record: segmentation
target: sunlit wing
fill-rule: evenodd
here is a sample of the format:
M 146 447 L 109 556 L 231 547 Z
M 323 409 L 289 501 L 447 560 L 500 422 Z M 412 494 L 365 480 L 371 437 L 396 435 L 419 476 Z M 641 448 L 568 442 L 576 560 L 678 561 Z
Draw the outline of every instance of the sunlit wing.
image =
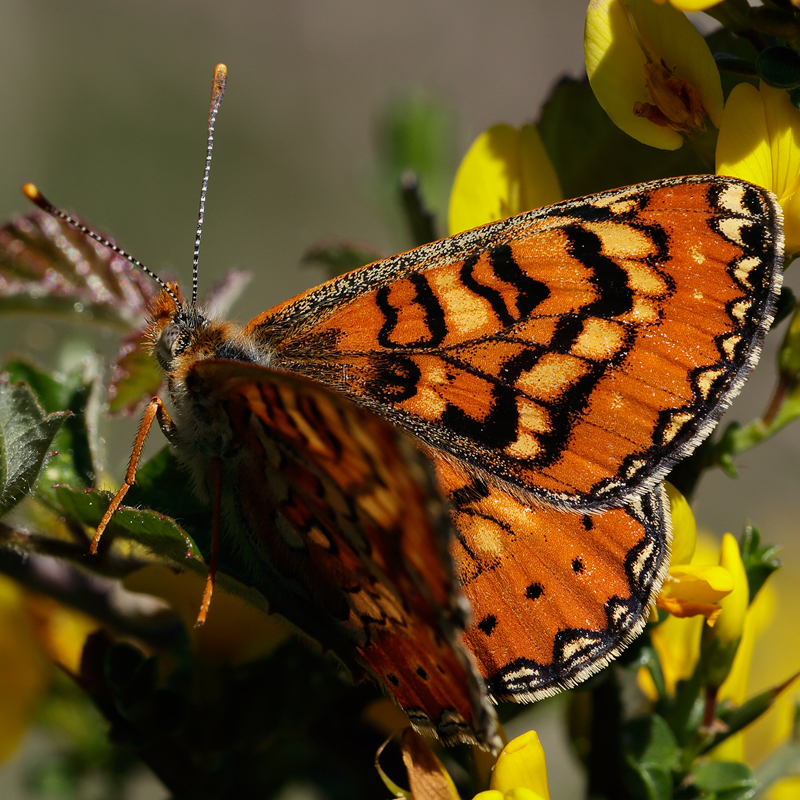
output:
M 191 368 L 186 385 L 215 419 L 226 419 L 232 434 L 223 463 L 223 509 L 236 539 L 223 544 L 223 553 L 240 553 L 254 585 L 269 599 L 271 609 L 336 653 L 348 664 L 365 666 L 385 684 L 419 729 L 437 733 L 445 742 L 472 741 L 498 746 L 494 715 L 473 662 L 459 640 L 467 618 L 466 605 L 458 594 L 448 547 L 453 531 L 448 511 L 437 490 L 430 463 L 408 437 L 372 413 L 311 381 L 261 367 L 233 362 L 202 361 Z
M 749 184 L 717 175 L 664 180 L 604 193 L 540 209 L 380 261 L 318 287 L 257 317 L 245 329 L 273 349 L 275 365 L 322 381 L 405 429 L 420 441 L 507 486 L 550 505 L 585 510 L 602 509 L 647 492 L 711 429 L 754 365 L 773 313 L 781 276 L 780 209 L 771 194 Z
M 669 504 L 661 487 L 623 506 L 591 515 L 521 503 L 499 488 L 460 472 L 441 458 L 435 460 L 440 488 L 450 501 L 457 535 L 451 547 L 459 582 L 472 607 L 472 621 L 463 640 L 474 655 L 489 690 L 496 699 L 536 700 L 578 683 L 608 664 L 643 627 L 649 614 L 649 605 L 660 589 L 668 564 L 670 531 Z

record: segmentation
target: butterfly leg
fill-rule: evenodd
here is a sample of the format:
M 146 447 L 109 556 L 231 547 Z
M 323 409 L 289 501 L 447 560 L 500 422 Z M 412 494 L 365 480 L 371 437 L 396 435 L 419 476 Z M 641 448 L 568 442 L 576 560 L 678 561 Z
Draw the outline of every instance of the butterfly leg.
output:
M 212 538 L 208 573 L 199 613 L 194 627 L 200 627 L 205 623 L 214 590 L 220 544 L 221 506 L 222 462 L 219 457 L 212 457 L 209 469 L 209 476 L 212 487 Z
M 157 419 L 167 438 L 171 440 L 175 427 L 160 397 L 154 397 L 150 402 L 145 410 L 135 441 L 123 484 L 116 494 L 96 530 L 89 549 L 91 554 L 96 554 L 100 539 L 109 522 L 130 488 L 134 483 L 140 457 L 148 434 L 153 423 Z

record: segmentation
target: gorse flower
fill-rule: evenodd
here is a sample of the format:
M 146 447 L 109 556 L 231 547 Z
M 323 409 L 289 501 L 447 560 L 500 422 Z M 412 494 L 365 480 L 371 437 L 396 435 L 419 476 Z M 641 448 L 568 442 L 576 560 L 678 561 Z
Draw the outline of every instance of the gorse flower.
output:
M 39 703 L 44 697 L 51 682 L 54 663 L 73 675 L 78 672 L 82 648 L 88 634 L 98 627 L 97 623 L 79 612 L 71 610 L 49 599 L 26 592 L 5 576 L 0 576 L 0 762 L 12 755 L 34 719 Z
M 125 579 L 124 585 L 129 591 L 145 593 L 165 600 L 179 616 L 198 656 L 210 661 L 223 661 L 235 665 L 266 657 L 291 635 L 289 628 L 273 617 L 267 616 L 235 596 L 222 591 L 215 598 L 215 612 L 202 627 L 196 627 L 195 623 L 205 580 L 198 573 L 187 571 L 176 573 L 167 567 L 159 565 L 149 565 L 134 572 Z
M 535 126 L 525 125 L 518 129 L 505 124 L 497 124 L 487 130 L 475 140 L 459 166 L 450 197 L 448 226 L 451 235 L 560 200 L 562 196 L 558 178 Z
M 761 84 L 759 89 L 742 82 L 733 89 L 725 106 L 716 149 L 716 170 L 718 174 L 737 177 L 765 187 L 776 195 L 784 211 L 786 247 L 787 255 L 800 252 L 800 145 L 800 111 L 793 106 L 786 91 Z
M 657 148 L 672 150 L 681 147 L 686 136 L 704 129 L 707 116 L 718 127 L 722 115 L 723 97 L 719 73 L 707 44 L 683 14 L 671 5 L 654 3 L 650 0 L 591 0 L 587 12 L 584 37 L 584 52 L 588 77 L 597 100 L 616 125 L 635 139 Z
M 685 13 L 704 11 L 722 2 L 722 0 L 669 0 L 669 3 L 677 9 Z M 658 4 L 664 4 L 668 0 L 652 0 Z
M 657 608 L 678 617 L 704 616 L 710 624 L 714 624 L 722 609 L 719 601 L 734 589 L 733 578 L 724 566 L 692 562 L 696 547 L 696 527 L 692 513 L 686 500 L 673 486 L 667 484 L 673 522 L 673 533 L 672 556 L 668 575 L 657 600 Z
M 547 779 L 545 755 L 536 731 L 531 730 L 509 742 L 499 756 L 493 771 L 489 790 L 475 795 L 474 800 L 550 800 Z
M 747 576 L 742 559 L 738 541 L 727 532 L 723 537 L 720 550 L 719 567 L 727 572 L 732 580 L 732 590 L 719 600 L 721 611 L 718 619 L 713 627 L 709 626 L 704 629 L 701 650 L 701 656 L 707 665 L 706 680 L 707 685 L 718 688 L 728 676 L 741 639 L 749 603 L 749 590 Z

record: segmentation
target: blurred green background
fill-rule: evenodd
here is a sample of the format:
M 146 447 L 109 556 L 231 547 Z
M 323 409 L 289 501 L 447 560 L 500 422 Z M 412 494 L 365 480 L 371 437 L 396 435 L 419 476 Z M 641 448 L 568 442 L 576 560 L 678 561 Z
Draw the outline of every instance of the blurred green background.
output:
M 1 0 L 0 5 L 0 59 L 4 86 L 0 130 L 0 219 L 29 208 L 18 187 L 31 180 L 55 203 L 81 214 L 158 273 L 171 273 L 188 282 L 205 143 L 204 130 L 213 64 L 222 61 L 229 65 L 228 91 L 219 117 L 201 260 L 201 292 L 230 268 L 252 269 L 256 276 L 234 312 L 243 321 L 325 278 L 320 268 L 298 266 L 304 251 L 312 244 L 335 237 L 372 243 L 387 254 L 406 248 L 408 241 L 383 184 L 378 159 L 381 124 L 397 99 L 421 92 L 453 120 L 451 174 L 472 138 L 497 120 L 517 124 L 536 119 L 550 88 L 562 74 L 583 74 L 582 34 L 586 0 L 383 0 L 231 0 L 224 4 L 195 0 L 60 2 L 53 0 Z M 738 535 L 745 520 L 753 520 L 766 540 L 784 543 L 787 567 L 777 578 L 787 603 L 800 578 L 800 425 L 795 427 L 739 460 L 743 479 L 735 484 L 718 472 L 704 479 L 696 506 L 698 521 L 719 535 L 727 529 Z M 21 317 L 0 323 L 0 353 L 21 352 L 52 365 L 65 327 Z M 771 363 L 759 370 L 734 406 L 733 415 L 744 421 L 761 412 L 768 401 L 774 371 Z M 115 427 L 110 445 L 111 468 L 121 474 L 134 424 L 126 420 Z M 789 642 L 800 642 L 800 620 L 780 612 L 774 629 Z M 0 796 L 9 797 L 19 765 L 0 768 Z M 550 778 L 554 796 L 569 797 L 569 767 L 560 779 Z M 558 772 L 558 741 L 544 741 L 553 773 Z M 771 362 L 780 337 L 772 336 L 763 360 Z M 163 797 L 157 787 L 142 787 L 141 797 Z

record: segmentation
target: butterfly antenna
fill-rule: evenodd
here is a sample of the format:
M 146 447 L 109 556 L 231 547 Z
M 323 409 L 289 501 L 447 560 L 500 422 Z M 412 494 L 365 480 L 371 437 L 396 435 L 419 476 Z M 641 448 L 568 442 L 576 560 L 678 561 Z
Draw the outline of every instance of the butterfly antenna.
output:
M 29 200 L 42 210 L 66 222 L 90 238 L 110 249 L 141 270 L 157 282 L 169 295 L 179 309 L 183 308 L 177 296 L 161 278 L 138 260 L 112 242 L 90 229 L 68 214 L 51 203 L 45 198 L 34 184 L 28 183 L 22 187 L 22 191 Z
M 224 93 L 227 77 L 227 68 L 223 63 L 215 66 L 208 120 L 207 151 L 202 183 L 193 259 L 192 307 L 196 306 L 198 287 L 198 273 L 199 253 L 204 217 L 205 205 L 212 155 L 215 122 Z

